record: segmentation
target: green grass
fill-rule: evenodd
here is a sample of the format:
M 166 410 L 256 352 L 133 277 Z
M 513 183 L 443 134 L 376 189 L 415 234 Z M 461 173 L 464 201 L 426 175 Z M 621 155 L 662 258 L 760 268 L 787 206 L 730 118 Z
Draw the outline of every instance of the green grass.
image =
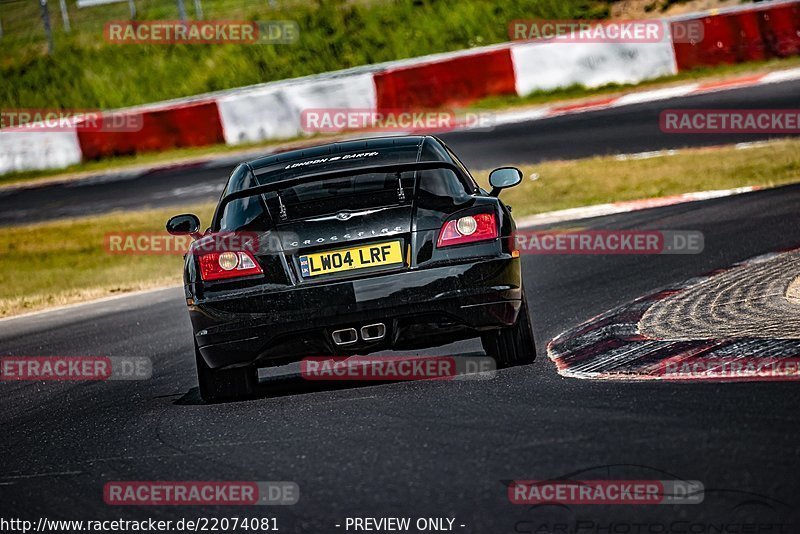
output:
M 672 195 L 689 192 L 732 188 L 751 185 L 772 186 L 800 181 L 800 140 L 786 140 L 738 150 L 733 147 L 702 149 L 685 149 L 672 156 L 667 155 L 637 160 L 618 160 L 614 157 L 597 157 L 576 161 L 556 161 L 520 167 L 526 178 L 521 185 L 503 192 L 502 199 L 514 207 L 515 217 L 581 206 Z M 476 173 L 476 178 L 485 180 L 487 172 Z M 538 174 L 538 180 L 529 179 L 534 172 Z
M 204 224 L 208 223 L 214 205 L 209 203 L 198 206 L 120 213 L 5 228 L 0 235 L 0 316 L 13 315 L 36 309 L 147 288 L 180 283 L 182 261 L 180 256 L 119 255 L 107 253 L 104 239 L 107 232 L 163 232 L 163 224 L 169 216 L 188 211 L 197 213 Z M 612 157 L 600 157 L 583 160 L 522 166 L 526 178 L 521 185 L 502 193 L 503 200 L 513 206 L 516 217 L 547 211 L 608 202 L 750 185 L 771 186 L 800 181 L 800 141 L 792 140 L 741 150 L 732 148 L 685 150 L 676 155 L 642 160 L 619 161 Z M 478 171 L 475 176 L 484 180 L 488 171 Z M 533 172 L 540 174 L 536 182 L 528 179 Z
M 27 311 L 170 284 L 180 284 L 183 261 L 181 255 L 127 255 L 111 254 L 106 250 L 105 237 L 107 233 L 155 232 L 166 235 L 164 225 L 169 216 L 193 210 L 207 224 L 214 208 L 210 203 L 201 206 L 111 214 L 9 228 L 5 228 L 0 243 L 0 316 L 23 313 Z
M 611 0 L 391 0 L 378 1 L 328 0 L 281 2 L 274 9 L 265 1 L 247 3 L 230 0 L 204 0 L 205 19 L 294 20 L 300 25 L 299 41 L 291 45 L 122 45 L 105 42 L 102 34 L 103 22 L 128 18 L 126 3 L 77 10 L 70 1 L 73 31 L 68 34 L 62 30 L 56 2 L 49 2 L 55 30 L 55 53 L 47 56 L 35 1 L 3 3 L 4 36 L 0 43 L 0 108 L 38 107 L 79 108 L 116 108 L 398 59 L 479 46 L 508 40 L 507 25 L 513 19 L 547 18 L 558 19 L 607 17 Z M 177 19 L 174 2 L 138 1 L 138 19 Z M 192 2 L 185 2 L 192 16 Z

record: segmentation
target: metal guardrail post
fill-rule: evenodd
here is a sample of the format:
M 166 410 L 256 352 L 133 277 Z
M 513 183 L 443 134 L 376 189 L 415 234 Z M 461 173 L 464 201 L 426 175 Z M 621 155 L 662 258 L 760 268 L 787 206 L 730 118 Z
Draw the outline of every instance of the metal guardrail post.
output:
M 40 0 L 41 15 L 48 44 L 48 53 L 52 54 L 54 50 L 53 36 L 50 21 L 49 12 L 47 4 L 47 0 Z
M 64 0 L 59 0 L 61 13 L 64 29 L 67 32 L 71 32 L 70 22 L 67 10 L 66 1 Z
M 176 0 L 179 14 L 179 17 L 181 21 L 186 21 L 187 17 L 184 2 L 183 0 Z

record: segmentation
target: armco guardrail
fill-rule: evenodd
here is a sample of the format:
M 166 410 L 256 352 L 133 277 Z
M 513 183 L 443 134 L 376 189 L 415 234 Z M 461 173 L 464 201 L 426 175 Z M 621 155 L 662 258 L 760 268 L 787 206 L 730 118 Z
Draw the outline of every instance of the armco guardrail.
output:
M 302 136 L 301 114 L 304 109 L 342 109 L 375 110 L 461 106 L 487 96 L 510 94 L 525 95 L 537 90 L 548 90 L 578 84 L 593 88 L 611 83 L 635 83 L 693 68 L 800 54 L 800 0 L 785 0 L 739 6 L 730 9 L 698 13 L 660 21 L 671 30 L 671 40 L 638 43 L 523 41 L 404 60 L 249 87 L 110 112 L 137 115 L 143 128 L 135 132 L 100 132 L 75 128 L 54 132 L 0 131 L 0 173 L 47 168 L 61 168 L 83 161 L 111 156 L 222 143 L 233 145 Z M 703 38 L 695 41 L 674 39 L 674 33 L 689 20 L 702 23 Z

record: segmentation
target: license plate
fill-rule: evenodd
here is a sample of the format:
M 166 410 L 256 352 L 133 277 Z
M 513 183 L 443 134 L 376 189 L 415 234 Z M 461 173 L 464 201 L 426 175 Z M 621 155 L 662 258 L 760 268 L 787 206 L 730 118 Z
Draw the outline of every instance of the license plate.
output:
M 343 271 L 359 269 L 377 266 L 383 266 L 403 263 L 402 249 L 400 241 L 394 241 L 352 248 L 321 252 L 300 257 L 301 272 L 304 277 L 310 277 Z

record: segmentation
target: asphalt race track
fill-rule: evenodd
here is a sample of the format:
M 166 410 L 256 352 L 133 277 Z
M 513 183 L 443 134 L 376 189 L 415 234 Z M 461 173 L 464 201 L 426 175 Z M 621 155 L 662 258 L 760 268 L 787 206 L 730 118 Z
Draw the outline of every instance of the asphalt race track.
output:
M 442 135 L 471 169 L 486 169 L 503 165 L 558 159 L 569 159 L 608 154 L 633 153 L 654 150 L 752 141 L 774 137 L 770 135 L 740 134 L 667 134 L 660 131 L 658 121 L 660 111 L 671 108 L 758 109 L 791 109 L 800 107 L 800 80 L 717 92 L 553 118 L 545 120 L 498 126 L 489 132 L 475 131 L 456 132 Z M 143 175 L 98 177 L 69 183 L 16 190 L 0 190 L 0 225 L 20 224 L 69 216 L 77 216 L 114 210 L 166 206 L 216 200 L 233 165 L 227 163 L 223 165 L 185 165 L 153 171 Z
M 800 241 L 800 185 L 595 219 L 581 224 L 590 228 L 699 230 L 705 233 L 705 251 L 698 255 L 613 256 L 524 256 L 523 265 L 539 353 L 534 365 L 501 371 L 494 380 L 450 382 L 429 381 L 317 391 L 218 405 L 203 405 L 197 395 L 190 329 L 179 288 L 0 322 L 0 347 L 5 355 L 90 355 L 150 357 L 154 368 L 153 379 L 135 382 L 77 383 L 3 383 L 0 504 L 23 518 L 113 519 L 227 516 L 276 517 L 281 532 L 343 532 L 347 516 L 455 517 L 455 531 L 472 533 L 557 532 L 553 524 L 580 520 L 585 532 L 712 532 L 710 525 L 751 522 L 771 527 L 753 532 L 799 532 L 792 516 L 800 506 L 800 393 L 795 382 L 688 383 L 597 381 L 561 378 L 543 351 L 547 340 L 597 314 L 666 285 L 770 251 L 797 246 Z M 506 492 L 506 481 L 565 477 L 587 472 L 586 478 L 701 480 L 705 488 L 703 503 L 689 505 L 534 507 L 510 504 Z M 294 506 L 200 509 L 188 507 L 111 507 L 103 504 L 103 484 L 115 480 L 233 480 L 296 481 L 300 488 L 300 502 Z M 479 342 L 467 342 L 438 349 L 437 354 L 480 353 Z
M 173 288 L 0 322 L 0 356 L 138 356 L 152 359 L 152 379 L 98 383 L 2 382 L 0 506 L 26 519 L 171 519 L 207 517 L 274 517 L 282 532 L 345 532 L 346 517 L 454 517 L 454 531 L 474 533 L 563 532 L 562 524 L 580 525 L 586 533 L 713 532 L 712 526 L 761 525 L 759 532 L 796 532 L 800 502 L 799 392 L 794 382 L 698 383 L 597 381 L 561 377 L 544 352 L 548 340 L 598 314 L 663 287 L 767 252 L 800 246 L 800 185 L 581 221 L 581 226 L 594 229 L 691 230 L 705 233 L 705 251 L 699 255 L 607 256 L 523 256 L 523 266 L 539 354 L 534 365 L 499 372 L 494 380 L 449 382 L 427 381 L 300 391 L 238 403 L 204 405 L 197 392 L 190 328 L 181 289 Z M 443 136 L 473 169 L 504 164 L 757 140 L 765 136 L 667 135 L 658 130 L 658 113 L 664 108 L 798 108 L 800 83 L 795 81 L 498 127 L 490 132 L 459 132 Z M 126 179 L 102 179 L 0 193 L 0 225 L 217 198 L 228 167 L 177 167 Z M 209 480 L 294 481 L 300 486 L 300 503 L 282 507 L 113 507 L 103 503 L 104 483 L 130 480 Z M 580 479 L 697 480 L 705 487 L 703 503 L 689 505 L 534 507 L 509 503 L 506 486 L 510 480 Z M 480 343 L 471 340 L 427 352 L 446 355 L 482 355 Z

